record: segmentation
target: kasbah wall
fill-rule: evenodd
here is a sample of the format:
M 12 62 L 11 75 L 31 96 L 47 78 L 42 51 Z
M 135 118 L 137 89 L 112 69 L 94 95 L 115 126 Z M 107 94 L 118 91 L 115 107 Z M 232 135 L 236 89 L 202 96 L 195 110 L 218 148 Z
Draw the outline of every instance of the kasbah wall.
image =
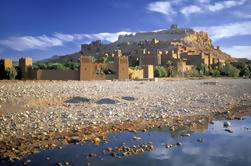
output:
M 154 77 L 154 70 L 153 65 L 144 65 L 146 66 L 141 66 L 141 68 L 129 68 L 129 78 L 132 79 L 142 79 L 146 78 L 149 79 L 153 79 Z
M 115 54 L 114 61 L 113 63 L 96 63 L 92 62 L 92 58 L 89 56 L 81 56 L 80 59 L 80 70 L 33 70 L 32 67 L 32 58 L 23 58 L 19 59 L 19 66 L 21 70 L 22 77 L 23 79 L 44 80 L 88 80 L 86 81 L 93 80 L 111 80 L 115 79 L 122 80 L 128 80 L 129 78 L 128 56 L 122 56 L 121 51 L 118 50 Z M 1 59 L 0 71 L 3 72 L 8 68 L 12 67 L 12 60 L 10 59 L 3 59 L 2 61 Z M 107 68 L 112 69 L 116 73 L 107 75 L 103 74 L 97 74 L 96 71 L 100 69 L 103 68 Z M 152 71 L 147 68 L 145 68 L 146 70 L 146 74 L 143 73 L 142 76 L 144 78 L 152 78 L 153 74 L 153 70 L 151 74 L 150 72 Z

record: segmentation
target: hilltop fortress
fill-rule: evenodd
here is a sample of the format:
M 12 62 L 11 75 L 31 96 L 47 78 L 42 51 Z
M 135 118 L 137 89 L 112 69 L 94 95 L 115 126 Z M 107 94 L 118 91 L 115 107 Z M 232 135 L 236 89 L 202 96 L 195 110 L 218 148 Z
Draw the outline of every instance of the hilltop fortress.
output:
M 139 42 L 147 40 L 150 41 L 153 39 L 156 39 L 162 41 L 181 40 L 187 36 L 190 35 L 198 33 L 196 32 L 192 29 L 188 28 L 178 28 L 178 25 L 174 24 L 175 25 L 171 25 L 170 29 L 166 30 L 162 30 L 154 32 L 145 32 L 133 34 L 127 35 L 120 35 L 117 42 L 116 43 L 136 42 Z
M 214 47 L 210 38 L 207 32 L 197 32 L 192 29 L 186 28 L 179 28 L 178 25 L 174 24 L 167 30 L 163 30 L 155 32 L 147 32 L 139 33 L 128 35 L 120 35 L 117 41 L 113 43 L 106 45 L 101 43 L 101 41 L 96 41 L 89 44 L 81 44 L 81 54 L 86 54 L 91 55 L 95 57 L 111 57 L 113 56 L 112 52 L 115 50 L 120 49 L 123 55 L 128 56 L 129 60 L 129 66 L 133 66 L 152 65 L 157 66 L 159 65 L 166 66 L 167 63 L 173 63 L 175 67 L 180 66 L 177 70 L 183 72 L 191 70 L 193 66 L 196 66 L 202 64 L 208 65 L 211 69 L 212 68 L 216 67 L 219 63 L 223 64 L 227 61 L 233 61 L 233 59 L 228 55 L 221 51 L 219 46 Z

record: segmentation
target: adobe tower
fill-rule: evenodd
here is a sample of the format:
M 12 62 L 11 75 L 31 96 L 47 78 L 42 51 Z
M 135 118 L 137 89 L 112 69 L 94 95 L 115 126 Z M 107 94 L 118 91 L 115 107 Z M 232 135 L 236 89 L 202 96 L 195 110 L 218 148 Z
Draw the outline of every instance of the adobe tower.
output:
M 26 58 L 20 58 L 19 61 L 19 65 L 21 72 L 22 78 L 26 79 L 31 77 L 32 67 L 32 58 L 28 57 Z

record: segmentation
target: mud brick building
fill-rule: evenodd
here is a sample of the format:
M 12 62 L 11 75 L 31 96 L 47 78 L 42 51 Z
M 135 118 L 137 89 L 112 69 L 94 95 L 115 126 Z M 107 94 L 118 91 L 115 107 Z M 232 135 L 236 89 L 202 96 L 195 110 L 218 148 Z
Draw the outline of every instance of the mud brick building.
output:
M 5 75 L 5 71 L 9 68 L 13 67 L 12 60 L 13 59 L 6 58 L 5 59 L 1 59 L 0 62 L 0 79 L 4 79 Z

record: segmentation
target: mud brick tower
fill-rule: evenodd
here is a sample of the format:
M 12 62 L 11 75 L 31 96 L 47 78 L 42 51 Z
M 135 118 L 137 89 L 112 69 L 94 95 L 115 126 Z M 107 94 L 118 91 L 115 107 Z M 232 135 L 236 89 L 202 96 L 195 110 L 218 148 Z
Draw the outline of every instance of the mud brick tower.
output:
M 23 79 L 27 79 L 31 77 L 32 69 L 32 58 L 28 57 L 26 58 L 20 58 L 19 61 L 19 66 L 21 71 L 22 77 Z
M 0 79 L 4 79 L 5 77 L 5 72 L 7 69 L 12 67 L 13 66 L 12 61 L 11 59 L 5 58 L 6 59 L 1 59 L 0 62 Z
M 93 78 L 94 73 L 92 72 L 94 72 L 94 68 L 93 65 L 94 67 L 92 60 L 92 58 L 88 56 L 81 56 L 80 59 L 80 80 L 92 80 Z

